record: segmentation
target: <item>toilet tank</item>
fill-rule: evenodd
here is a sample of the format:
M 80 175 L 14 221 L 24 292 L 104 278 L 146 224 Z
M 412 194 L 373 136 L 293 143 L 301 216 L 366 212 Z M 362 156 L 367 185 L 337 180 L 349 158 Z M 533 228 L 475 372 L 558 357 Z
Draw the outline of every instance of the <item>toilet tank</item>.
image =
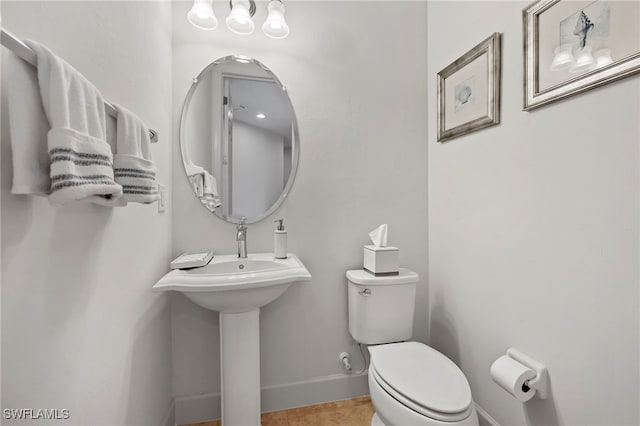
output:
M 375 276 L 364 270 L 347 270 L 348 290 L 349 330 L 352 337 L 358 342 L 366 344 L 378 344 L 404 341 L 411 338 L 413 331 L 413 320 L 415 305 L 416 285 L 419 280 L 419 275 L 408 269 L 400 268 L 398 275 L 386 276 Z

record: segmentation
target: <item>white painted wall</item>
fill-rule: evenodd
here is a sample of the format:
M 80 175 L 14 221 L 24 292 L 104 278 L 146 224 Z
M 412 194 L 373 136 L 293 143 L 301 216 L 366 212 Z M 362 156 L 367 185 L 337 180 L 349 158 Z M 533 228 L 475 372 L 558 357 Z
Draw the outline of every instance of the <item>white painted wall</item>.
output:
M 429 292 L 431 343 L 459 363 L 471 384 L 475 400 L 502 425 L 637 425 L 639 421 L 639 296 L 638 292 L 640 77 L 636 76 L 531 112 L 522 112 L 522 59 L 521 12 L 530 2 L 469 2 L 428 2 L 429 152 Z M 440 145 L 436 141 L 436 73 L 495 31 L 503 32 L 502 124 Z M 547 401 L 535 399 L 523 406 L 495 385 L 489 377 L 489 366 L 512 345 L 549 366 L 552 393 Z
M 233 124 L 232 131 L 231 155 L 232 167 L 232 216 L 238 218 L 244 216 L 248 218 L 254 218 L 262 216 L 279 198 L 284 187 L 283 176 L 284 149 L 283 136 L 236 120 Z
M 74 205 L 55 209 L 44 199 L 9 194 L 11 175 L 10 151 L 7 129 L 2 128 L 2 408 L 68 408 L 72 417 L 63 424 L 157 425 L 172 421 L 169 410 L 171 401 L 170 312 L 167 295 L 151 294 L 150 287 L 166 270 L 170 257 L 171 213 L 158 214 L 156 206 L 131 205 L 125 208 L 107 208 L 90 205 Z M 136 113 L 159 132 L 161 142 L 152 148 L 161 182 L 170 182 L 172 162 L 171 107 L 171 5 L 163 2 L 62 2 L 40 1 L 18 2 L 2 1 L 3 25 L 18 36 L 42 41 L 87 76 L 110 101 L 122 104 Z
M 202 32 L 190 26 L 185 18 L 189 3 L 174 3 L 173 99 L 176 142 L 174 146 L 173 215 L 174 254 L 206 246 L 218 253 L 233 253 L 237 250 L 234 225 L 223 222 L 198 204 L 182 172 L 177 141 L 179 110 L 193 78 L 209 63 L 228 54 L 246 54 L 266 64 L 287 87 L 298 119 L 301 149 L 298 173 L 290 195 L 279 210 L 262 222 L 248 226 L 248 247 L 250 252 L 273 251 L 273 219 L 283 217 L 288 230 L 289 250 L 297 254 L 314 276 L 310 285 L 293 286 L 282 297 L 261 311 L 261 354 L 263 386 L 285 391 L 298 381 L 304 385 L 341 373 L 337 354 L 346 349 L 354 356 L 354 369 L 361 368 L 356 347 L 348 332 L 345 270 L 362 267 L 362 246 L 368 242 L 367 233 L 383 222 L 390 224 L 390 243 L 400 248 L 400 265 L 416 270 L 421 276 L 416 314 L 416 340 L 427 341 L 426 137 L 426 112 L 426 2 L 287 2 L 287 17 L 292 34 L 282 41 L 266 38 L 257 27 L 254 35 L 243 37 L 231 34 L 222 23 L 216 31 Z M 198 307 L 180 295 L 176 295 L 172 305 L 174 393 L 177 397 L 205 395 L 219 392 L 218 315 Z M 271 401 L 271 409 L 299 403 L 302 392 L 295 392 L 288 401 Z M 349 380 L 339 390 L 346 396 L 360 391 Z M 260 2 L 254 22 L 263 22 L 266 16 L 265 4 Z M 216 2 L 214 7 L 220 18 L 225 16 L 227 5 Z

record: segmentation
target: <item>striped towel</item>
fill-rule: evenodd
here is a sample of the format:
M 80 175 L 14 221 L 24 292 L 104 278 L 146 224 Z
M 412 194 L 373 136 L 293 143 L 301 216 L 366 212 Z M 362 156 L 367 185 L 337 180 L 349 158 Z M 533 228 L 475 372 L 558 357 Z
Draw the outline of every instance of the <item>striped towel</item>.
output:
M 205 200 L 207 200 L 208 206 L 206 203 L 205 205 L 212 211 L 221 206 L 221 199 L 218 192 L 216 178 L 211 174 L 208 171 L 204 170 L 204 184 L 203 195 Z M 204 203 L 206 202 L 203 199 L 202 201 Z
M 156 168 L 151 159 L 150 146 L 150 138 L 148 129 L 136 115 L 119 105 L 114 105 L 117 111 L 116 153 L 114 157 L 114 171 L 115 181 L 122 186 L 123 190 L 122 200 L 125 204 L 129 202 L 146 203 L 153 203 L 159 199 L 156 180 Z
M 36 42 L 28 40 L 24 42 L 37 54 L 37 73 L 43 109 L 51 127 L 47 135 L 47 142 L 50 164 L 50 176 L 51 184 L 49 200 L 53 205 L 60 205 L 72 201 L 90 201 L 98 204 L 111 205 L 122 195 L 122 187 L 113 180 L 112 155 L 110 146 L 106 140 L 106 120 L 103 97 L 97 89 L 79 72 L 44 46 Z
M 157 189 L 156 178 L 156 168 L 152 162 L 147 160 L 131 156 L 115 154 L 114 173 L 116 182 L 123 186 L 123 202 L 153 203 L 159 199 L 159 193 Z
M 112 205 L 122 194 L 122 187 L 114 181 L 113 172 L 113 160 L 110 148 L 106 143 L 100 143 L 94 138 L 67 128 L 55 128 L 48 133 L 48 145 L 50 161 L 50 170 L 51 186 L 49 198 L 50 202 L 55 205 L 60 205 L 72 200 L 82 200 L 104 205 Z

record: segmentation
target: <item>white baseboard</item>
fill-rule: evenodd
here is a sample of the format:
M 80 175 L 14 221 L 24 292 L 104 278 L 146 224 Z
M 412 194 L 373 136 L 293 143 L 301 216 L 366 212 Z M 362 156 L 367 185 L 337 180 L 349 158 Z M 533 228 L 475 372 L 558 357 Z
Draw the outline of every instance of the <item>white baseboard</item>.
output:
M 357 375 L 340 374 L 315 378 L 311 380 L 263 387 L 261 391 L 261 406 L 262 412 L 276 411 L 298 407 L 317 404 L 368 395 L 367 372 Z M 175 397 L 175 412 L 174 417 L 176 425 L 201 422 L 220 418 L 220 393 Z
M 308 381 L 297 382 L 280 385 L 263 387 L 261 394 L 261 404 L 263 413 L 335 401 L 369 395 L 367 372 L 361 374 L 357 375 L 340 374 L 315 378 Z
M 500 424 L 481 407 L 476 403 L 475 402 L 475 407 L 478 414 L 479 422 L 479 426 L 501 426 Z
M 167 412 L 164 417 L 164 419 L 161 424 L 161 426 L 174 426 L 176 425 L 175 414 L 175 400 L 172 399 L 171 403 L 167 410 Z
M 214 393 L 212 394 L 205 394 L 175 398 L 175 419 L 176 425 L 195 423 L 221 418 L 220 393 Z

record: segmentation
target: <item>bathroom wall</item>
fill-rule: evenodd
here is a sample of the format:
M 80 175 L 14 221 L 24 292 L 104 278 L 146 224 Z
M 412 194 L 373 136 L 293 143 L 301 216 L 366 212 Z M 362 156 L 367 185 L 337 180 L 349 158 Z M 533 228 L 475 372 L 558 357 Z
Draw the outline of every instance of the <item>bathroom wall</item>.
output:
M 232 129 L 231 163 L 233 188 L 231 196 L 232 216 L 237 217 L 245 216 L 249 218 L 258 217 L 280 197 L 282 190 L 286 184 L 283 174 L 284 166 L 284 141 L 282 136 L 269 130 L 236 120 L 233 124 Z
M 522 112 L 522 10 L 528 2 L 428 2 L 429 176 L 429 295 L 431 344 L 454 359 L 462 368 L 470 382 L 476 402 L 502 425 L 637 425 L 639 421 L 639 314 L 638 273 L 639 205 L 640 75 L 528 112 Z M 436 141 L 436 73 L 495 31 L 503 32 L 502 124 L 439 145 Z M 551 394 L 548 400 L 535 399 L 523 406 L 494 384 L 489 377 L 489 366 L 512 345 L 549 366 Z
M 418 289 L 415 339 L 427 341 L 427 268 L 426 197 L 427 133 L 426 2 L 341 2 L 307 1 L 286 3 L 291 35 L 285 40 L 269 40 L 259 29 L 266 16 L 266 5 L 259 1 L 254 35 L 241 37 L 230 33 L 223 24 L 229 8 L 219 1 L 213 6 L 221 25 L 211 33 L 191 28 L 186 19 L 189 3 L 174 3 L 173 110 L 174 117 L 173 253 L 207 247 L 218 253 L 236 253 L 235 227 L 213 216 L 195 199 L 184 175 L 178 147 L 179 116 L 183 101 L 193 79 L 208 63 L 229 54 L 246 54 L 263 62 L 285 83 L 299 121 L 300 159 L 296 180 L 289 196 L 277 212 L 248 229 L 249 252 L 273 251 L 273 219 L 284 218 L 289 237 L 289 250 L 299 256 L 313 275 L 313 282 L 295 284 L 280 298 L 261 311 L 261 359 L 264 411 L 367 394 L 366 377 L 351 378 L 342 374 L 337 355 L 346 349 L 353 357 L 354 371 L 363 367 L 356 346 L 348 333 L 345 271 L 362 267 L 363 245 L 368 243 L 368 232 L 384 222 L 390 225 L 389 243 L 400 248 L 400 265 L 417 271 L 422 279 Z M 196 421 L 219 415 L 215 405 L 219 390 L 218 315 L 198 307 L 180 295 L 175 295 L 172 306 L 174 389 L 178 421 Z
M 174 424 L 171 415 L 170 309 L 168 296 L 150 293 L 151 286 L 166 271 L 171 252 L 171 216 L 169 212 L 158 214 L 156 205 L 131 205 L 125 208 L 106 208 L 93 205 L 71 205 L 54 209 L 46 199 L 10 195 L 11 157 L 7 128 L 2 127 L 2 154 L 2 408 L 69 409 L 70 419 L 55 424 L 94 425 L 147 425 Z M 42 41 L 87 76 L 110 101 L 122 104 L 136 113 L 160 133 L 160 143 L 152 147 L 160 182 L 170 183 L 174 139 L 171 133 L 171 4 L 164 2 L 102 2 L 2 1 L 3 25 L 18 36 Z M 24 420 L 12 422 L 3 418 L 2 424 L 26 424 Z M 49 421 L 35 420 L 43 424 L 53 424 Z

